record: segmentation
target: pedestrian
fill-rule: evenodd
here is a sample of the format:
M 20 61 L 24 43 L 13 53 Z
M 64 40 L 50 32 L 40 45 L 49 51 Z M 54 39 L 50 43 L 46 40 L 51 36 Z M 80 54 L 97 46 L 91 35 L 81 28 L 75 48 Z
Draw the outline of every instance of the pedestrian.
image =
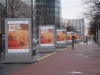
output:
M 89 41 L 91 40 L 90 36 L 89 39 L 88 37 Z
M 86 42 L 88 46 L 88 37 L 86 35 Z

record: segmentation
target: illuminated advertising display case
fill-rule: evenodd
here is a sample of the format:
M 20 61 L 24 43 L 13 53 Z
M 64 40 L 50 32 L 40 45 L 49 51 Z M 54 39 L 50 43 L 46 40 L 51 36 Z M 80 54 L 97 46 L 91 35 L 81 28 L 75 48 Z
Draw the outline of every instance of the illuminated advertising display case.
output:
M 67 32 L 67 44 L 70 45 L 72 44 L 72 35 L 74 35 L 74 32 Z
M 41 27 L 40 30 L 40 38 L 41 36 L 40 40 L 41 46 L 53 46 L 54 44 L 53 43 L 54 41 L 53 36 L 54 38 L 53 31 L 53 27 Z
M 8 18 L 10 19 L 5 19 L 5 62 L 9 63 L 12 62 L 10 63 L 15 62 L 13 63 L 20 62 L 32 62 L 32 39 L 31 34 L 32 36 L 31 31 L 31 19 L 29 18 Z
M 54 52 L 55 50 L 55 26 L 53 25 L 41 25 L 43 26 L 39 26 L 39 47 L 38 48 L 39 52 Z
M 66 35 L 67 37 L 66 30 L 67 29 L 56 29 L 56 47 L 67 47 L 67 42 L 66 39 L 67 41 L 66 37 L 67 39 Z
M 66 43 L 66 30 L 57 30 L 57 43 Z
M 8 21 L 7 25 L 8 23 L 8 53 L 12 53 L 23 52 L 29 52 L 29 46 L 28 48 L 29 41 L 28 37 L 29 39 L 29 35 L 27 34 L 29 34 L 28 30 L 29 32 L 28 27 L 28 21 Z

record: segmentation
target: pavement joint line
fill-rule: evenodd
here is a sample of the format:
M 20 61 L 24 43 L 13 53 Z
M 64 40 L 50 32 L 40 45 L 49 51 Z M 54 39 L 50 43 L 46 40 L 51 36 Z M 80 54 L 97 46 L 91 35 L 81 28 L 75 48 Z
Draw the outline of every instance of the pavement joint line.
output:
M 38 59 L 36 60 L 38 61 L 42 60 L 58 52 L 55 52 L 57 51 L 54 52 L 49 54 L 45 56 Z M 64 48 L 60 50 L 58 50 L 59 52 L 64 50 L 68 48 L 69 47 L 65 48 Z

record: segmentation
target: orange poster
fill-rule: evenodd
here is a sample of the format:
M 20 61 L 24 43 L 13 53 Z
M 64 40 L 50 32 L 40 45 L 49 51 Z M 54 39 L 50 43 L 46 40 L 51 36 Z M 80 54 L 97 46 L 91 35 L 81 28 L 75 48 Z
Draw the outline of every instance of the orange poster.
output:
M 28 40 L 29 36 L 28 25 L 28 21 L 8 21 L 8 52 L 11 52 L 9 53 L 14 52 L 29 52 L 29 45 L 28 47 L 29 43 L 29 38 Z
M 41 46 L 53 46 L 54 44 L 54 40 L 53 31 L 53 27 L 41 27 L 40 30 L 40 40 Z
M 67 36 L 67 40 L 72 40 L 72 35 L 74 35 L 74 33 L 67 33 L 68 35 Z
M 57 43 L 66 43 L 66 31 L 64 30 L 57 30 Z

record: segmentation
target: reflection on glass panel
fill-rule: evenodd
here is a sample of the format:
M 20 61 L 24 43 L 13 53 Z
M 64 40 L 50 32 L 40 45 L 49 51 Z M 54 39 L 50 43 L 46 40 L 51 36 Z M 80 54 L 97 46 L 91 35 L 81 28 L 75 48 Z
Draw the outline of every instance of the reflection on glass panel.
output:
M 54 21 L 54 19 L 52 18 L 50 18 L 50 22 L 53 23 Z
M 50 0 L 50 5 L 54 5 L 54 0 Z
M 47 0 L 46 0 L 46 4 L 49 5 L 49 1 Z
M 54 1 L 59 1 L 60 2 L 62 0 L 56 0 Z
M 43 10 L 43 6 L 41 4 L 40 9 L 41 10 Z
M 50 11 L 49 10 L 49 6 L 46 6 L 46 10 Z
M 43 3 L 46 4 L 46 0 L 43 0 Z
M 60 7 L 58 11 L 61 12 L 61 11 Z
M 52 12 L 50 12 L 50 17 L 52 17 Z
M 49 18 L 47 18 L 47 22 L 49 22 Z
M 58 17 L 59 15 L 59 14 L 55 12 L 55 17 Z
M 55 18 L 55 22 L 57 22 L 57 18 Z
M 43 4 L 43 0 L 39 0 L 39 4 Z
M 59 11 L 57 6 L 56 8 L 55 6 L 55 11 L 58 12 Z
M 47 16 L 49 16 L 49 12 L 47 12 Z
M 55 6 L 59 6 L 60 8 L 60 2 L 55 2 Z
M 54 11 L 54 7 L 52 5 L 50 8 L 50 11 Z

